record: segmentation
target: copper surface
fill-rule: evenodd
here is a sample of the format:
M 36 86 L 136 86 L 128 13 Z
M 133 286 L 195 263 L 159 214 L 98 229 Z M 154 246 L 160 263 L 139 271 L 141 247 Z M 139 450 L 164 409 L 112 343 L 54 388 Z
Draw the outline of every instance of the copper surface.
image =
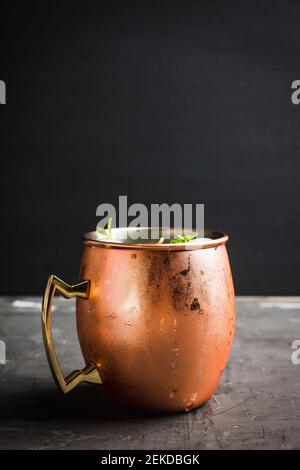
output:
M 103 387 L 109 397 L 127 405 L 146 409 L 169 412 L 193 409 L 208 400 L 217 386 L 228 359 L 234 333 L 235 312 L 234 291 L 230 267 L 225 244 L 228 239 L 226 235 L 215 233 L 211 242 L 194 246 L 190 244 L 180 244 L 167 247 L 163 245 L 151 245 L 141 246 L 116 244 L 94 241 L 92 235 L 86 234 L 83 239 L 85 244 L 81 263 L 80 280 L 90 280 L 90 294 L 87 300 L 77 299 L 77 328 L 82 351 L 87 364 L 95 363 L 103 382 Z

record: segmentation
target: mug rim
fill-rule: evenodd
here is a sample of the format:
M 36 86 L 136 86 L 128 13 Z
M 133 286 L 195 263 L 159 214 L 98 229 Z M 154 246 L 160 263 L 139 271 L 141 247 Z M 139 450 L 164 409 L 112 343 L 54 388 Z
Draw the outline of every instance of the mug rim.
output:
M 97 231 L 92 231 L 84 233 L 81 238 L 84 245 L 100 248 L 125 249 L 137 250 L 138 249 L 142 250 L 165 251 L 190 251 L 211 248 L 217 248 L 218 246 L 225 245 L 229 239 L 228 235 L 222 232 L 205 229 L 204 232 L 205 237 L 212 238 L 212 240 L 203 241 L 188 243 L 178 243 L 174 244 L 168 243 L 159 244 L 155 243 L 135 243 L 134 241 L 130 243 L 123 242 L 106 239 L 97 239 Z M 112 231 L 115 231 L 127 229 L 131 231 L 140 230 L 148 230 L 152 227 L 121 227 L 119 228 L 112 228 Z M 176 229 L 171 229 L 171 231 L 176 232 Z

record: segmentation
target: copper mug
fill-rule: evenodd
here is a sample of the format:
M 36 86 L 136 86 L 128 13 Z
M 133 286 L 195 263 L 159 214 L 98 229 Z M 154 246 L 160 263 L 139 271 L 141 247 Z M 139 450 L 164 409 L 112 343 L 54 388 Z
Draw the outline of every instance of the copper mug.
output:
M 49 277 L 44 295 L 42 311 L 42 325 L 44 341 L 50 367 L 58 388 L 67 393 L 81 382 L 101 384 L 109 397 L 118 402 L 132 407 L 167 412 L 188 411 L 198 407 L 210 398 L 217 386 L 228 359 L 234 333 L 235 312 L 234 289 L 226 247 L 228 236 L 217 232 L 206 232 L 205 237 L 211 237 L 211 241 L 176 244 L 160 244 L 141 242 L 132 243 L 109 240 L 98 241 L 95 232 L 89 232 L 82 237 L 84 246 L 78 284 L 70 286 L 53 275 Z M 55 352 L 51 329 L 51 304 L 56 291 L 68 298 L 76 297 L 77 332 L 86 367 L 64 378 Z M 118 229 L 113 229 L 114 238 L 118 238 Z

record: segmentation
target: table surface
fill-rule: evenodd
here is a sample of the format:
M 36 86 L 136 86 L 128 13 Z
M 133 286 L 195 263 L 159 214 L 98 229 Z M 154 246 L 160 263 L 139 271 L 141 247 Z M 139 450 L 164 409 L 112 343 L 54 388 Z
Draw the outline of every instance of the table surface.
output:
M 101 387 L 83 384 L 67 396 L 60 395 L 54 384 L 46 361 L 41 334 L 40 319 L 41 298 L 23 298 L 1 297 L 0 302 L 0 339 L 6 343 L 6 364 L 0 364 L 0 449 L 187 449 L 289 449 L 300 448 L 300 365 L 292 364 L 292 342 L 300 338 L 300 298 L 243 297 L 237 298 L 237 318 L 235 339 L 230 359 L 219 386 L 211 399 L 202 407 L 191 412 L 172 415 L 145 415 L 110 406 L 99 394 Z M 53 326 L 58 355 L 61 359 L 66 373 L 84 365 L 76 335 L 74 302 L 56 298 Z

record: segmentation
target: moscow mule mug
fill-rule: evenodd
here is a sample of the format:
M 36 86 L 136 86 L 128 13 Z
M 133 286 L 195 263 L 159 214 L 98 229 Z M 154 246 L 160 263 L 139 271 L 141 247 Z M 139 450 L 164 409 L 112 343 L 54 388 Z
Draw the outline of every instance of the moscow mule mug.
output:
M 70 286 L 53 275 L 49 277 L 44 295 L 42 311 L 42 326 L 45 347 L 50 367 L 58 388 L 67 393 L 83 381 L 99 384 L 111 399 L 131 407 L 166 412 L 187 411 L 199 406 L 209 399 L 216 388 L 227 362 L 234 334 L 235 307 L 233 282 L 226 247 L 228 236 L 218 232 L 206 231 L 205 236 L 211 239 L 192 243 L 164 244 L 135 241 L 120 241 L 122 229 L 112 229 L 113 240 L 99 240 L 95 231 L 85 234 L 82 238 L 84 246 L 78 283 Z M 51 305 L 56 291 L 67 298 L 76 297 L 77 332 L 86 367 L 64 378 L 55 351 L 51 328 Z

